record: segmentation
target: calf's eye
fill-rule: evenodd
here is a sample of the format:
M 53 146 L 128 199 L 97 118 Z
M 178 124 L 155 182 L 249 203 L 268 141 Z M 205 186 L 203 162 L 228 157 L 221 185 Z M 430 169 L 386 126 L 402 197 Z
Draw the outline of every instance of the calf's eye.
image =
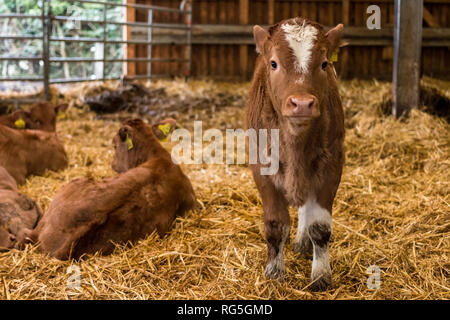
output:
M 276 70 L 278 66 L 276 62 L 275 61 L 271 61 L 271 66 L 273 70 Z
M 327 68 L 328 64 L 327 60 L 326 62 L 325 60 L 322 64 L 322 69 L 325 70 Z

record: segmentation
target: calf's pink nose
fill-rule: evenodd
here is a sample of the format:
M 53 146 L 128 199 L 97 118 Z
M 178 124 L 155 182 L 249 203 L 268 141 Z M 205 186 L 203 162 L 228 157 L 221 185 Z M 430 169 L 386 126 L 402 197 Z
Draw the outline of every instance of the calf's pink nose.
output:
M 292 110 L 293 114 L 297 116 L 312 116 L 313 112 L 313 108 L 317 100 L 310 96 L 308 97 L 290 97 L 289 100 Z
M 314 103 L 314 99 L 310 99 L 294 98 L 290 98 L 292 106 L 293 104 L 294 109 L 297 108 L 310 108 L 312 107 Z

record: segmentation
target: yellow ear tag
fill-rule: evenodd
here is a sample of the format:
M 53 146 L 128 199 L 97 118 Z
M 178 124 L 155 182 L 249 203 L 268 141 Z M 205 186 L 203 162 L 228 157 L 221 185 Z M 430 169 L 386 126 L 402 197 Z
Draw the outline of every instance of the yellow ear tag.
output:
M 66 119 L 67 115 L 66 117 L 66 113 L 60 110 L 59 110 L 57 114 L 57 120 L 61 120 Z
M 20 118 L 14 122 L 14 125 L 19 129 L 23 129 L 27 126 L 26 125 L 25 121 L 21 118 Z
M 160 140 L 162 141 L 166 141 L 171 128 L 171 125 L 168 123 L 163 125 L 158 125 L 158 129 L 160 129 L 163 134 L 164 134 L 165 138 Z
M 126 142 L 128 146 L 128 150 L 134 149 L 132 148 L 134 147 L 133 144 L 132 140 L 128 135 L 127 133 Z
M 333 63 L 338 61 L 338 57 L 339 49 L 338 49 L 332 54 L 331 61 Z

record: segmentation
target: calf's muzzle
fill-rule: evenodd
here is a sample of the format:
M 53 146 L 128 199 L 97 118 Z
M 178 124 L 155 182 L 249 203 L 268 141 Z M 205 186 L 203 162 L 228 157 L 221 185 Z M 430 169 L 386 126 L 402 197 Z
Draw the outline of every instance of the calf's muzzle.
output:
M 318 102 L 317 98 L 311 95 L 293 95 L 287 98 L 287 107 L 284 116 L 290 117 L 309 118 L 314 118 L 319 116 L 320 112 L 318 106 Z

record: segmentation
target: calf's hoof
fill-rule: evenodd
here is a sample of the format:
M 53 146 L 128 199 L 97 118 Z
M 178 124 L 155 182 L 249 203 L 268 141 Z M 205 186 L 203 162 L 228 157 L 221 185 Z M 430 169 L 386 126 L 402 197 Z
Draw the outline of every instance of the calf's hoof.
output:
M 332 282 L 331 273 L 322 274 L 321 276 L 316 277 L 312 277 L 311 282 L 312 280 L 310 287 L 312 291 L 317 292 L 325 291 L 331 288 L 332 284 Z
M 310 260 L 314 259 L 313 258 L 313 249 L 311 241 L 309 239 L 306 241 L 302 241 L 294 242 L 293 245 L 293 249 L 294 253 L 299 254 L 302 258 Z
M 279 259 L 274 259 L 274 260 L 268 263 L 267 263 L 265 271 L 265 276 L 270 279 L 275 280 L 280 280 L 284 278 L 285 274 L 285 269 L 284 262 L 280 262 Z

